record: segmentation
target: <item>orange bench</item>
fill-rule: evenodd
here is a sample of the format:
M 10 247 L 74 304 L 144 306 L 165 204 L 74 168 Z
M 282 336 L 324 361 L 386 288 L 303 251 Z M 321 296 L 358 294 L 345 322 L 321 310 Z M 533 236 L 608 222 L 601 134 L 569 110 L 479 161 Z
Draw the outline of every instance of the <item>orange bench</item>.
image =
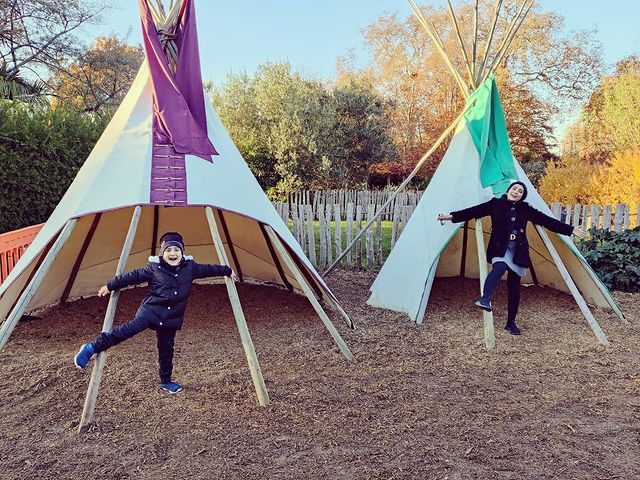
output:
M 0 283 L 4 281 L 27 248 L 39 232 L 44 224 L 39 224 L 14 231 L 0 234 Z

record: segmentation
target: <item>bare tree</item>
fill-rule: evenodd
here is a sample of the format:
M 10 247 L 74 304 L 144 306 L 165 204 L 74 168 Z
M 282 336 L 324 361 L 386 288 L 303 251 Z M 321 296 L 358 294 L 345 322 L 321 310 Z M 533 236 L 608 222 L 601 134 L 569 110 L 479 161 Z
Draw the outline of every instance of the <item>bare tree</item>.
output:
M 96 23 L 106 7 L 100 3 L 91 3 L 81 0 L 66 0 L 62 2 L 58 0 L 0 0 L 0 81 L 5 85 L 20 87 L 20 91 L 36 93 L 44 87 L 37 82 L 44 80 L 52 71 L 56 71 L 65 60 L 75 56 L 81 46 L 73 34 L 82 26 Z

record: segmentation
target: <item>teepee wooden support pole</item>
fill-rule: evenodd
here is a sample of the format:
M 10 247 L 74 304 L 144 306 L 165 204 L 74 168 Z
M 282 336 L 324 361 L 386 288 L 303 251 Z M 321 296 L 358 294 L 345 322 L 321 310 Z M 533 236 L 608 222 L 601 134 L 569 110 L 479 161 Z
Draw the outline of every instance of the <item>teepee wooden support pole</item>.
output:
M 524 9 L 529 0 L 523 0 L 523 1 L 518 10 L 515 16 L 511 21 L 505 33 L 502 38 L 500 45 L 498 48 L 494 57 L 494 60 L 507 45 L 510 35 L 513 30 L 518 22 L 521 13 Z M 488 64 L 491 65 L 493 64 L 493 61 Z M 486 74 L 483 78 L 487 76 Z
M 324 272 L 321 276 L 326 277 L 352 249 L 371 225 L 373 225 L 377 219 L 393 201 L 399 193 L 401 193 L 404 189 L 418 172 L 424 163 L 435 151 L 451 132 L 455 129 L 466 113 L 476 101 L 472 99 L 461 112 L 440 136 L 428 151 L 420 159 L 412 171 L 407 177 L 388 198 L 385 203 L 380 206 L 375 214 L 350 242 L 343 251 L 329 267 Z
M 473 19 L 473 32 L 472 55 L 472 63 L 471 68 L 473 73 L 472 76 L 472 82 L 474 82 L 475 76 L 477 69 L 477 52 L 478 30 L 478 8 L 479 0 L 475 0 L 474 14 Z M 474 83 L 474 90 L 476 86 Z
M 531 8 L 533 6 L 534 0 L 524 0 L 505 37 L 502 44 L 490 65 L 482 77 L 482 81 L 485 81 L 492 72 L 494 72 L 506 54 L 514 38 Z M 524 14 L 522 12 L 528 2 L 528 6 Z
M 408 0 L 411 7 L 419 22 L 424 28 L 430 37 L 446 64 L 457 83 L 465 99 L 469 97 L 469 90 L 453 65 L 435 28 L 429 25 L 421 10 L 417 5 L 414 0 Z
M 352 330 L 355 329 L 355 325 L 346 312 L 341 306 L 337 300 L 330 292 L 326 292 L 325 298 L 328 304 L 337 312 L 344 318 L 347 324 Z
M 541 226 L 536 225 L 537 230 L 544 243 L 552 257 L 561 275 L 593 332 L 598 340 L 602 345 L 609 346 L 608 340 L 589 308 L 586 302 L 580 293 L 575 283 L 571 277 L 565 265 L 545 230 Z
M 42 262 L 37 268 L 36 272 L 24 290 L 0 328 L 0 352 L 7 342 L 21 317 L 30 303 L 48 272 L 58 254 L 72 233 L 74 228 L 77 223 L 77 219 L 71 219 L 66 224 L 51 247 L 46 254 Z
M 480 294 L 483 295 L 484 284 L 486 280 L 488 273 L 484 239 L 484 234 L 481 219 L 475 219 L 475 229 L 479 266 L 480 288 Z M 491 349 L 495 348 L 495 337 L 493 317 L 492 312 L 484 311 L 483 309 L 484 330 L 485 342 L 486 348 Z
M 498 66 L 506 55 L 509 50 L 514 39 L 521 27 L 529 12 L 533 5 L 534 1 L 535 0 L 531 0 L 528 6 L 524 12 L 520 17 L 516 26 L 513 31 L 509 37 L 507 42 L 502 50 L 498 54 L 492 66 L 489 70 L 489 74 L 497 69 Z
M 310 285 L 317 296 L 318 297 L 325 298 L 331 307 L 343 317 L 351 329 L 355 329 L 355 325 L 346 312 L 342 308 L 337 300 L 329 290 L 324 291 L 322 287 L 315 280 L 306 267 L 296 255 L 292 253 L 292 250 L 289 245 L 283 243 L 284 248 L 286 249 L 289 255 L 293 260 L 298 269 L 303 275 L 308 285 Z
M 343 354 L 349 361 L 356 361 L 349 348 L 340 335 L 315 296 L 312 290 L 279 238 L 271 226 L 265 224 L 265 228 L 273 244 L 276 248 L 287 267 L 294 275 L 298 283 L 327 329 Z
M 86 396 L 82 414 L 78 428 L 78 434 L 82 434 L 86 432 L 93 417 L 98 395 L 104 367 L 106 360 L 106 352 L 104 351 L 98 354 L 95 360 L 89 385 Z M 141 206 L 136 206 L 133 213 L 116 269 L 116 276 L 124 273 L 128 257 L 131 251 L 142 209 Z M 110 332 L 112 328 L 120 293 L 120 290 L 111 292 L 103 323 L 102 332 Z
M 252 379 L 260 405 L 265 406 L 269 405 L 270 401 L 264 380 L 255 350 L 241 305 L 238 293 L 234 281 L 229 277 L 224 278 L 232 308 L 244 351 L 247 359 Z M 205 210 L 206 215 L 216 251 L 220 262 L 227 265 L 229 264 L 212 208 L 207 206 Z
M 418 325 L 423 324 L 426 311 L 426 309 L 435 277 L 437 268 L 440 259 L 439 255 L 434 261 L 428 276 L 423 293 L 417 315 L 415 320 Z
M 603 295 L 610 306 L 614 312 L 618 317 L 625 325 L 629 325 L 629 323 L 625 316 L 619 307 L 611 296 L 610 292 L 606 288 L 601 281 L 590 267 L 586 267 L 585 269 L 594 282 L 596 286 Z
M 475 74 L 476 74 L 475 81 L 476 85 L 479 85 L 480 80 L 483 76 L 483 72 L 486 65 L 491 46 L 494 36 L 497 24 L 499 17 L 500 10 L 502 5 L 502 0 L 498 0 L 495 7 L 494 16 L 491 29 L 488 38 L 479 66 Z
M 457 20 L 451 0 L 447 0 L 449 11 L 453 25 L 455 30 L 459 45 L 463 54 L 465 65 L 471 86 L 475 90 L 476 86 L 472 69 L 470 64 L 469 59 L 459 27 Z

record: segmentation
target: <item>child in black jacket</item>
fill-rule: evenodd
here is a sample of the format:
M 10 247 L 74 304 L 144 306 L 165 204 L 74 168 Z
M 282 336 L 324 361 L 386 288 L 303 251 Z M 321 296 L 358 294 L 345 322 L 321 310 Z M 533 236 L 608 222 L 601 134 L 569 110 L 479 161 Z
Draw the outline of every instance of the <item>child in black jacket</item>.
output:
M 176 333 L 181 327 L 193 279 L 220 276 L 230 276 L 234 281 L 238 278 L 229 266 L 198 264 L 188 256 L 184 257 L 184 243 L 181 235 L 175 232 L 168 232 L 161 237 L 160 257 L 150 257 L 148 266 L 115 277 L 99 290 L 98 295 L 103 297 L 113 291 L 129 286 L 145 283 L 149 284 L 150 292 L 143 300 L 133 320 L 115 328 L 110 332 L 103 332 L 91 342 L 83 345 L 74 358 L 75 365 L 79 368 L 85 368 L 93 355 L 106 350 L 122 342 L 147 329 L 156 331 L 159 360 L 160 387 L 170 393 L 177 393 L 182 390 L 182 386 L 171 379 L 173 367 L 173 350 Z
M 527 222 L 537 224 L 559 234 L 585 236 L 582 230 L 563 223 L 535 209 L 524 201 L 527 195 L 527 190 L 524 183 L 516 181 L 509 186 L 507 193 L 500 198 L 493 198 L 487 202 L 445 215 L 439 215 L 437 220 L 444 221 L 448 220 L 456 223 L 491 215 L 492 227 L 487 251 L 487 256 L 493 266 L 485 281 L 482 296 L 474 301 L 474 305 L 486 311 L 492 311 L 491 298 L 502 276 L 507 272 L 508 302 L 508 318 L 505 330 L 514 335 L 520 335 L 521 331 L 517 326 L 515 321 L 520 299 L 520 280 L 526 273 L 531 264 L 528 241 L 526 236 Z

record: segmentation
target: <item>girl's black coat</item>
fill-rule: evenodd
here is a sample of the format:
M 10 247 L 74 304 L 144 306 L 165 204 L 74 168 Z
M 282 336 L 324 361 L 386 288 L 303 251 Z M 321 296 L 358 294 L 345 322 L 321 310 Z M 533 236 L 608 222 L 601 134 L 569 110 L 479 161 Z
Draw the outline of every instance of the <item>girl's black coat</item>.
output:
M 530 267 L 529 245 L 526 236 L 526 228 L 528 222 L 540 225 L 554 232 L 570 236 L 574 227 L 563 223 L 535 209 L 525 202 L 509 202 L 504 194 L 501 198 L 494 198 L 482 204 L 451 213 L 452 217 L 452 222 L 457 223 L 487 216 L 491 217 L 492 227 L 490 239 L 487 249 L 487 257 L 490 261 L 494 257 L 503 257 L 508 247 L 510 235 L 515 229 L 517 233 L 514 257 L 514 263 L 523 267 Z
M 150 257 L 147 267 L 135 270 L 115 277 L 108 282 L 107 287 L 111 291 L 148 282 L 151 291 L 144 299 L 135 317 L 143 317 L 155 325 L 179 329 L 181 328 L 185 311 L 193 279 L 220 276 L 230 276 L 232 272 L 230 267 L 217 265 L 199 264 L 187 257 L 178 267 L 170 267 L 165 263 L 159 261 L 158 257 Z

